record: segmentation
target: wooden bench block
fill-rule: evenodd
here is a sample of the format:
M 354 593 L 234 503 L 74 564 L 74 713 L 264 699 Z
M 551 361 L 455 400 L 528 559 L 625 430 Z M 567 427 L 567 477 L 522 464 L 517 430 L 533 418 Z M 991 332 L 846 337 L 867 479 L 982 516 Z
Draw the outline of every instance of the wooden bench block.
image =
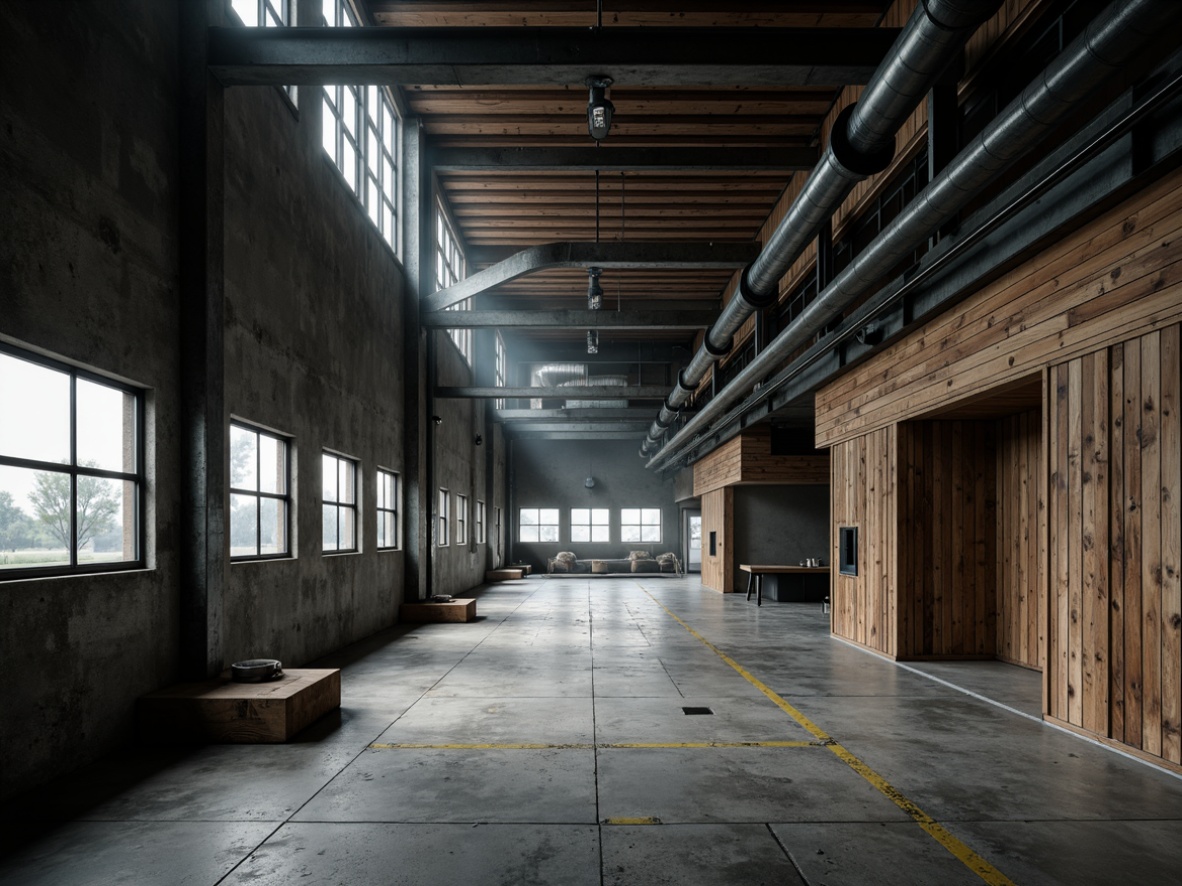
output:
M 400 606 L 400 621 L 408 623 L 457 623 L 474 621 L 476 614 L 476 600 L 472 598 L 457 598 L 448 602 L 434 603 L 427 602 L 415 603 L 405 603 Z
M 520 579 L 524 578 L 524 570 L 519 568 L 505 568 L 486 571 L 485 578 L 485 582 L 495 582 Z
M 149 741 L 172 743 L 210 742 L 217 743 L 283 743 L 326 713 L 340 707 L 341 689 L 339 669 L 286 669 L 280 679 L 258 683 L 238 683 L 231 680 L 228 671 L 219 679 L 201 682 L 180 684 L 142 696 L 137 703 L 138 728 L 141 737 Z

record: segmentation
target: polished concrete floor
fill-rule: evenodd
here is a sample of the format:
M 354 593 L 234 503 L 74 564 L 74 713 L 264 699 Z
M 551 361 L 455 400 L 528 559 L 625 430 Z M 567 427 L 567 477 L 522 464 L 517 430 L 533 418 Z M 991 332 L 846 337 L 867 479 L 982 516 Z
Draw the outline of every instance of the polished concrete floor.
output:
M 481 590 L 475 623 L 398 628 L 318 664 L 343 667 L 343 708 L 286 745 L 135 750 L 5 809 L 0 884 L 251 884 L 255 886 L 403 884 L 590 884 L 766 884 L 1179 883 L 1182 876 L 1182 780 L 1038 722 L 1039 674 L 995 663 L 895 665 L 828 636 L 828 619 L 815 604 L 754 603 L 702 589 L 695 577 L 534 577 Z

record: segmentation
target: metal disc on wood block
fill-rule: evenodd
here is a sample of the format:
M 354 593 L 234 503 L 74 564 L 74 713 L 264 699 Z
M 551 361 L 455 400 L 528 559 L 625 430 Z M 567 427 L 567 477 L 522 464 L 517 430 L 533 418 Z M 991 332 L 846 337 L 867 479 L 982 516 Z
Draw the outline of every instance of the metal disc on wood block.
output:
M 273 659 L 251 659 L 231 664 L 231 677 L 236 682 L 260 682 L 277 678 L 282 676 L 282 666 L 280 661 Z

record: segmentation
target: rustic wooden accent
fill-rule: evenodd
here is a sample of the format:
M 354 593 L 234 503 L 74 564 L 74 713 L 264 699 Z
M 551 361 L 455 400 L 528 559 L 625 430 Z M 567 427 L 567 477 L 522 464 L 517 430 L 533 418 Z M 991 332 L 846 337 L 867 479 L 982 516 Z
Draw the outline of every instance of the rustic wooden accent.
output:
M 145 695 L 137 702 L 137 723 L 140 736 L 147 741 L 170 743 L 280 743 L 286 741 L 324 714 L 340 706 L 341 688 L 339 669 L 290 669 L 280 679 L 258 683 L 239 683 L 231 681 L 228 672 L 216 680 L 181 684 Z
M 1172 247 L 1182 229 L 1182 171 L 1175 171 L 1104 215 L 1093 224 L 1061 240 L 971 296 L 956 309 L 932 321 L 818 392 L 816 397 L 818 445 L 829 445 L 905 419 L 918 417 L 946 405 L 1044 370 L 1050 363 L 1070 359 L 1182 319 L 1182 252 Z
M 518 567 L 489 570 L 485 572 L 485 582 L 497 582 L 509 580 L 516 580 L 524 578 L 527 573 L 525 569 Z
M 897 611 L 896 596 L 897 532 L 901 528 L 897 522 L 896 453 L 896 428 L 888 428 L 835 446 L 831 454 L 831 563 L 839 563 L 839 527 L 854 526 L 859 527 L 858 576 L 832 572 L 831 625 L 834 634 L 891 657 L 897 654 L 897 638 L 903 614 Z
M 1069 360 L 1052 367 L 1049 463 L 1049 569 L 1053 587 L 1050 596 L 1047 715 L 1171 764 L 1182 764 L 1182 543 L 1182 419 L 1179 415 L 1182 381 L 1179 324 L 1173 324 Z
M 702 583 L 704 587 L 727 593 L 735 592 L 734 572 L 734 519 L 733 488 L 725 487 L 701 494 L 702 522 Z M 710 532 L 716 533 L 716 554 L 711 556 L 709 548 Z
M 1041 410 L 1035 409 L 999 419 L 997 426 L 997 509 L 996 513 L 997 539 L 996 654 L 1001 660 L 1041 671 L 1045 659 L 1046 587 L 1045 569 L 1046 537 L 1044 466 Z
M 803 456 L 775 456 L 771 454 L 771 434 L 768 425 L 761 425 L 744 432 L 694 464 L 694 496 L 700 496 L 707 492 L 727 486 L 769 484 L 800 485 L 825 485 L 829 478 L 829 457 L 827 453 Z
M 471 598 L 458 598 L 447 602 L 435 603 L 404 603 L 399 608 L 399 621 L 403 623 L 464 623 L 474 621 L 476 617 L 476 600 Z M 520 570 L 508 570 L 516 573 L 520 576 Z
M 997 505 L 997 422 L 989 421 L 943 420 L 905 423 L 898 426 L 898 603 L 900 631 L 897 652 L 899 658 L 940 657 L 993 657 L 996 651 L 998 558 Z

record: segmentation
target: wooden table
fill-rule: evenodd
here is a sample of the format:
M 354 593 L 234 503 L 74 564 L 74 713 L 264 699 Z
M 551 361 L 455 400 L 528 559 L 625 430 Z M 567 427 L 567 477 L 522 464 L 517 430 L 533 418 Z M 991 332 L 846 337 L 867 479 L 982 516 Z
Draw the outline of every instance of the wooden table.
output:
M 795 575 L 818 574 L 829 574 L 830 570 L 829 566 L 808 567 L 785 565 L 760 565 L 742 564 L 739 569 L 749 574 L 746 598 L 749 602 L 753 589 L 757 594 L 757 605 L 762 605 L 763 576 L 767 574 L 786 574 Z

